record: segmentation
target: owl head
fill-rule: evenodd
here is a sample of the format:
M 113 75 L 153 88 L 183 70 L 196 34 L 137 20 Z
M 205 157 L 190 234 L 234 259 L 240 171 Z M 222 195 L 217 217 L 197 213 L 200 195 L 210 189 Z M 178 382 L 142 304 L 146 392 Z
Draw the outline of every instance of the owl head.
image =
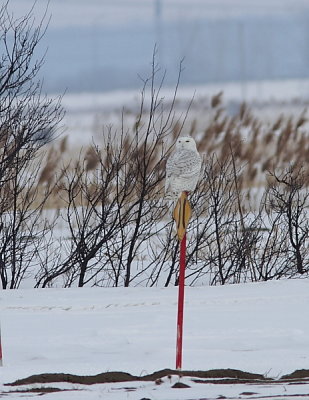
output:
M 195 141 L 192 137 L 186 136 L 181 136 L 183 137 L 179 137 L 176 142 L 176 148 L 179 149 L 187 149 L 195 151 L 197 151 L 197 149 Z

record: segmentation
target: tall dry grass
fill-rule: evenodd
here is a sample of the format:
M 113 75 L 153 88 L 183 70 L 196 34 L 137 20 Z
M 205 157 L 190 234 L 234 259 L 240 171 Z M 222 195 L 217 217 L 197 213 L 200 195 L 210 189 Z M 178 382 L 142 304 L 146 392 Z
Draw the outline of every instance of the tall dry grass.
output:
M 170 142 L 172 143 L 179 134 L 189 134 L 194 137 L 197 142 L 199 151 L 206 159 L 215 153 L 220 162 L 232 156 L 236 165 L 242 169 L 239 178 L 242 189 L 250 190 L 254 188 L 262 188 L 266 186 L 271 171 L 283 169 L 291 165 L 302 165 L 307 168 L 309 160 L 309 133 L 307 116 L 305 110 L 297 116 L 281 115 L 272 123 L 254 115 L 248 104 L 244 103 L 240 105 L 238 112 L 232 116 L 228 115 L 223 102 L 223 93 L 221 92 L 211 98 L 207 110 L 208 118 L 202 129 L 198 115 L 188 119 L 185 131 L 178 119 L 170 128 Z M 60 194 L 61 188 L 61 181 L 64 172 L 76 167 L 77 163 L 84 163 L 87 172 L 95 170 L 98 164 L 97 153 L 92 145 L 82 149 L 72 154 L 67 144 L 68 139 L 66 137 L 52 145 L 48 150 L 44 158 L 38 178 L 38 189 L 42 188 L 48 184 L 55 184 L 52 195 L 47 202 L 45 206 L 59 208 L 64 204 Z M 157 154 L 151 155 L 157 160 L 160 156 L 161 149 L 157 148 Z M 132 136 L 136 127 L 132 125 Z M 139 124 L 144 123 L 140 119 Z

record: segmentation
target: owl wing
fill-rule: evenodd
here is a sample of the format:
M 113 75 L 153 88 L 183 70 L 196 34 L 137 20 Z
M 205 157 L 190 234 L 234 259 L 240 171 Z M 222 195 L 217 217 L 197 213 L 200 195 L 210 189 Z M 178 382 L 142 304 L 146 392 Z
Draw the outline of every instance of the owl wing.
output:
M 189 177 L 193 175 L 199 174 L 201 166 L 201 159 L 200 155 L 196 152 L 184 149 L 174 152 L 167 161 L 166 168 L 166 175 L 168 178 L 175 177 Z

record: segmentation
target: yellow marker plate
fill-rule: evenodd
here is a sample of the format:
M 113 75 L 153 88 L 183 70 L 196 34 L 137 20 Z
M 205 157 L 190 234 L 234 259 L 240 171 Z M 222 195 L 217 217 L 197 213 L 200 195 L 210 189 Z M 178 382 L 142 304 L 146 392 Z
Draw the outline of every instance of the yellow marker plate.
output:
M 177 235 L 179 240 L 181 241 L 185 235 L 188 224 L 191 217 L 192 212 L 191 211 L 191 207 L 189 201 L 188 201 L 186 192 L 182 192 L 181 196 L 180 197 L 177 202 L 177 203 L 173 212 L 173 219 L 175 220 L 177 227 Z

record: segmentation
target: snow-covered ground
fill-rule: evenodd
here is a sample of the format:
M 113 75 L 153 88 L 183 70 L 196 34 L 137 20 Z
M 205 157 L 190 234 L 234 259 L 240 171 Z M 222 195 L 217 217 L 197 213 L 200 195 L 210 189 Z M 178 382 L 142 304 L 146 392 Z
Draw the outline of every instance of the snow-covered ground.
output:
M 123 371 L 140 376 L 162 369 L 175 367 L 175 350 L 177 295 L 177 288 L 100 288 L 20 290 L 2 291 L 0 295 L 0 306 L 3 358 L 3 365 L 0 369 L 1 385 L 34 374 L 50 372 L 61 372 L 82 375 L 90 375 L 110 371 Z M 220 368 L 230 368 L 262 374 L 275 379 L 295 369 L 309 369 L 309 320 L 308 315 L 309 293 L 309 279 L 304 279 L 215 287 L 186 287 L 183 370 L 208 370 Z M 166 378 L 160 386 L 152 382 L 133 382 L 87 386 L 68 384 L 51 384 L 47 386 L 83 390 L 45 394 L 45 399 L 125 399 L 138 400 L 145 398 L 158 400 L 216 398 L 220 395 L 232 398 L 249 391 L 265 396 L 309 393 L 309 385 L 250 386 L 248 390 L 244 385 L 204 385 L 193 383 L 188 377 L 180 380 L 191 385 L 189 389 L 171 389 L 171 382 Z M 11 393 L 8 398 L 31 398 L 38 393 Z M 0 385 L 0 392 L 11 391 L 11 387 Z M 172 384 L 180 379 L 172 377 Z M 128 387 L 137 389 L 127 391 Z

